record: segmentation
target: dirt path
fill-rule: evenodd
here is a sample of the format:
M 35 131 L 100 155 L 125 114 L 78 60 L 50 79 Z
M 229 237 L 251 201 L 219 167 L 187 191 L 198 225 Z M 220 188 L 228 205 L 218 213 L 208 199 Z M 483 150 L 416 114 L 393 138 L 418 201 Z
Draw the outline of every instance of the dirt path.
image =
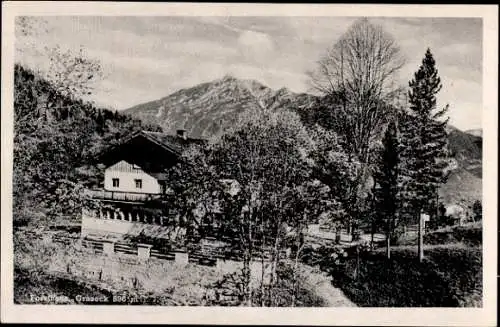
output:
M 324 299 L 328 307 L 356 307 L 357 305 L 350 301 L 344 294 L 341 290 L 333 286 L 331 282 L 331 278 L 325 273 L 316 268 L 311 267 L 306 265 L 301 265 L 301 272 L 305 279 L 304 281 L 308 288 L 312 290 L 316 294 L 323 299 Z

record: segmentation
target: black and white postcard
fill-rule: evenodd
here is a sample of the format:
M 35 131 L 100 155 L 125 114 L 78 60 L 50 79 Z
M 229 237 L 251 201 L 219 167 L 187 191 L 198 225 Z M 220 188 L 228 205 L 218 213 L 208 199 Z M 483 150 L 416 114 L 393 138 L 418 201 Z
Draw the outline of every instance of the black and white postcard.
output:
M 497 144 L 498 8 L 489 6 L 247 4 L 78 2 L 5 2 L 2 17 L 2 322 L 231 323 L 329 325 L 342 324 L 397 325 L 493 325 L 496 317 Z

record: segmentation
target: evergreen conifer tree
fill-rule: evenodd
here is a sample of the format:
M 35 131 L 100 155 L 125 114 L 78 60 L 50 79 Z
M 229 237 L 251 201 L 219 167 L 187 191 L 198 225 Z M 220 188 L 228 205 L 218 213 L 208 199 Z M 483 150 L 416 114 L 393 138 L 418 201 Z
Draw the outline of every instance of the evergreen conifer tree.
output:
M 383 146 L 379 158 L 378 168 L 374 175 L 378 187 L 375 195 L 378 208 L 382 220 L 385 224 L 386 242 L 386 250 L 387 258 L 390 258 L 390 241 L 392 232 L 394 228 L 398 205 L 398 197 L 399 189 L 398 185 L 399 179 L 399 150 L 400 150 L 396 123 L 392 120 L 388 126 L 382 141 Z
M 402 115 L 401 124 L 403 149 L 402 149 L 404 197 L 408 208 L 412 211 L 419 221 L 419 258 L 423 258 L 422 246 L 421 241 L 422 237 L 420 217 L 421 212 L 432 214 L 437 212 L 436 196 L 440 184 L 445 181 L 445 169 L 447 165 L 448 152 L 446 126 L 449 119 L 442 119 L 448 110 L 448 106 L 436 111 L 436 95 L 441 89 L 442 85 L 432 53 L 428 48 L 421 65 L 409 84 L 410 90 L 408 94 L 409 98 L 409 112 Z

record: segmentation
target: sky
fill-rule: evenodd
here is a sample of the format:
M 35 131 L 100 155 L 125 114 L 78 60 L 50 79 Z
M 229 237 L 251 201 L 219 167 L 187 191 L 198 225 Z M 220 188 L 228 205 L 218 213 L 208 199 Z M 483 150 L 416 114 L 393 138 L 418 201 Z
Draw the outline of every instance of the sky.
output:
M 82 16 L 46 16 L 30 42 L 20 41 L 16 45 L 31 44 L 17 59 L 40 68 L 48 63 L 47 58 L 31 49 L 58 45 L 63 49 L 75 50 L 83 47 L 88 56 L 99 60 L 103 67 L 104 76 L 97 85 L 92 98 L 98 105 L 119 110 L 166 96 L 178 90 L 231 75 L 237 78 L 254 79 L 274 89 L 286 87 L 295 92 L 311 92 L 306 73 L 314 68 L 318 59 L 347 30 L 357 17 L 244 17 L 240 16 L 186 17 L 179 16 L 159 17 L 108 16 L 104 17 Z M 443 87 L 437 97 L 439 107 L 449 104 L 450 123 L 463 130 L 481 128 L 482 96 L 482 20 L 478 18 L 418 18 L 370 17 L 368 21 L 380 25 L 395 38 L 406 60 L 397 78 L 405 87 L 418 68 L 427 48 L 431 49 L 437 64 Z

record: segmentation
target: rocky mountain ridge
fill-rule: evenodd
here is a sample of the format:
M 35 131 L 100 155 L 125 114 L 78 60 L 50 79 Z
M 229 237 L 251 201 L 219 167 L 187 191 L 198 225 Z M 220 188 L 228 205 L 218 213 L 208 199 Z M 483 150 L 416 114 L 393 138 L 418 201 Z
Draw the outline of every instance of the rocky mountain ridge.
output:
M 124 111 L 129 114 L 144 121 L 154 121 L 160 124 L 166 132 L 173 132 L 177 129 L 185 129 L 190 136 L 195 137 L 207 138 L 219 132 L 225 127 L 234 123 L 238 116 L 247 110 L 258 110 L 264 108 L 276 109 L 288 107 L 303 108 L 312 104 L 315 99 L 314 95 L 304 94 L 296 94 L 285 88 L 274 90 L 254 80 L 240 80 L 228 75 L 220 79 L 180 90 L 160 99 L 135 106 Z

